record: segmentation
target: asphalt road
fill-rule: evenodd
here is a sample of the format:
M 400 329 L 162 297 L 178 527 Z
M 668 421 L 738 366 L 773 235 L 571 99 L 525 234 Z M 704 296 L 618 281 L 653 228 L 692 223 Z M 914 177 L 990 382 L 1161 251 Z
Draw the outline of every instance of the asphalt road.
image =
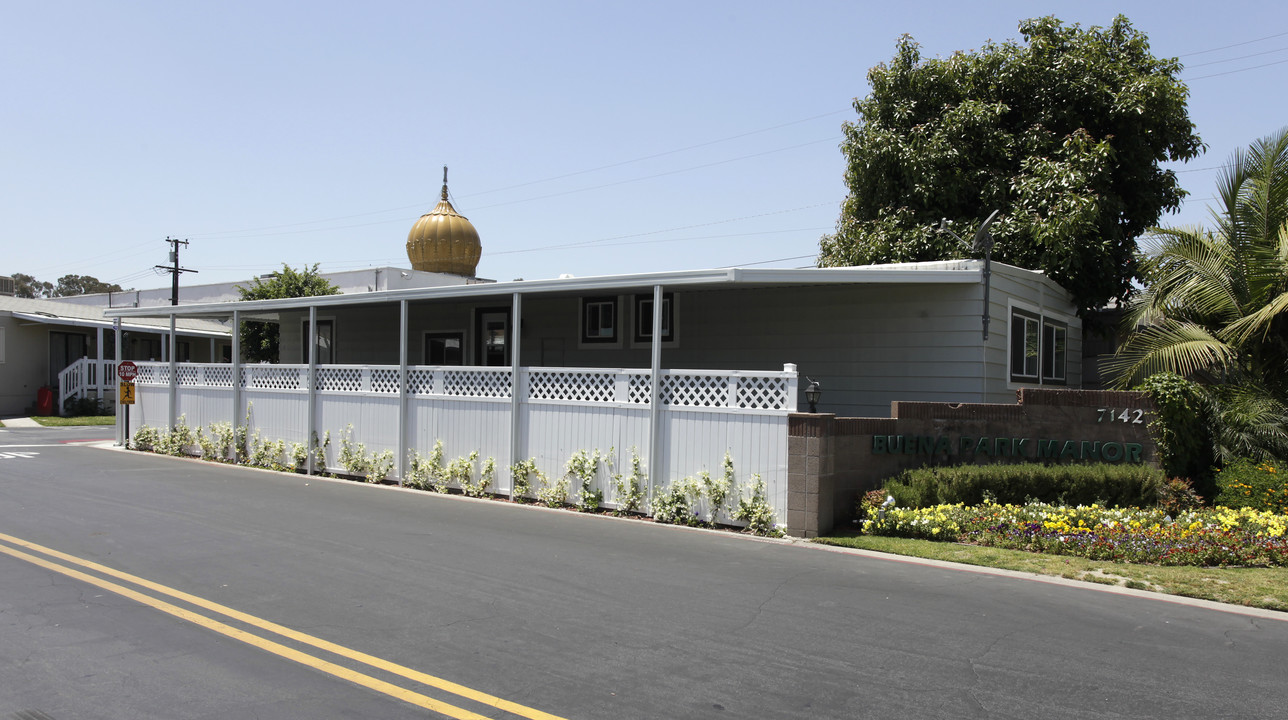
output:
M 759 541 L 737 536 L 208 464 L 61 442 L 110 435 L 111 429 L 11 429 L 0 437 L 0 718 L 242 718 L 550 717 L 576 718 L 1288 718 L 1288 619 L 1004 576 L 833 552 L 797 543 Z

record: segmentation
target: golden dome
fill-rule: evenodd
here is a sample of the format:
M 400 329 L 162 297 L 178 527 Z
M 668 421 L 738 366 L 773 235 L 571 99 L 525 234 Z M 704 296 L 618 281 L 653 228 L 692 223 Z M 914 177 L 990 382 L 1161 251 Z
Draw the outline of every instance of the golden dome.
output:
M 414 270 L 446 273 L 473 277 L 481 254 L 481 245 L 478 232 L 468 219 L 457 212 L 448 200 L 447 181 L 447 168 L 444 166 L 444 178 L 440 201 L 430 212 L 422 215 L 410 230 L 406 246 L 409 259 Z

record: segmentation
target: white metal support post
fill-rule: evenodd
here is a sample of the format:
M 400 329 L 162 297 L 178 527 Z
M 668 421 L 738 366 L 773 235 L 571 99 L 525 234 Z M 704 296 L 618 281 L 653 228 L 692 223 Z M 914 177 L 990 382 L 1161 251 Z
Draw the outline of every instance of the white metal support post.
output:
M 96 330 L 96 341 L 97 345 L 96 360 L 94 371 L 96 382 L 96 398 L 100 404 L 103 402 L 105 390 L 107 386 L 107 380 L 104 365 L 104 328 L 98 327 Z
M 177 363 L 175 357 L 176 342 L 175 338 L 176 320 L 176 315 L 172 311 L 170 318 L 168 343 L 169 377 L 169 429 L 173 431 L 177 423 Z
M 123 446 L 129 441 L 125 434 L 125 428 L 123 422 L 123 416 L 122 407 L 118 391 L 116 410 L 117 446 Z M 123 359 L 123 341 L 120 318 L 115 318 L 113 322 L 114 326 L 115 340 L 115 360 L 118 367 Z
M 399 302 L 400 313 L 399 374 L 399 400 L 397 456 L 397 465 L 398 483 L 401 487 L 404 482 L 408 451 L 407 434 L 408 392 L 408 332 L 409 328 L 408 307 L 408 301 L 404 299 Z
M 510 461 L 507 467 L 512 467 L 520 461 L 520 413 L 522 409 L 521 396 L 525 391 L 525 384 L 520 381 L 520 341 L 522 317 L 521 293 L 515 292 L 512 296 L 511 329 L 510 349 L 511 353 L 511 388 Z M 512 477 L 509 483 L 509 499 L 514 500 L 514 482 Z
M 238 427 L 242 414 L 241 400 L 242 396 L 242 374 L 240 328 L 240 311 L 234 310 L 232 314 L 231 342 L 232 384 L 232 405 L 231 424 L 233 428 Z
M 316 376 L 317 326 L 316 305 L 309 305 L 309 331 L 307 339 L 308 345 L 308 367 L 306 380 L 308 384 L 306 446 L 310 448 L 309 457 L 307 464 L 306 474 L 311 475 L 315 472 L 312 448 L 314 438 L 316 434 Z
M 651 367 L 649 453 L 649 466 L 648 470 L 650 478 L 648 496 L 651 512 L 654 486 L 663 477 L 660 471 L 661 455 L 660 438 L 661 350 L 662 306 L 662 285 L 655 285 L 653 289 L 653 307 L 651 345 Z

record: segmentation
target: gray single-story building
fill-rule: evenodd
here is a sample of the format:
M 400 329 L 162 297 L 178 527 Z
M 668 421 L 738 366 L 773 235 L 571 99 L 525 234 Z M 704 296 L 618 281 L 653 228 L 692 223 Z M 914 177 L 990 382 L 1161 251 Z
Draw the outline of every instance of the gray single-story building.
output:
M 61 411 L 60 376 L 70 367 L 77 366 L 76 387 L 68 392 L 89 392 L 110 403 L 115 394 L 116 378 L 111 372 L 117 356 L 114 321 L 104 317 L 104 308 L 46 299 L 31 299 L 0 295 L 0 416 L 20 415 L 36 404 L 39 388 L 48 386 L 55 395 L 54 413 Z M 184 319 L 176 325 L 175 358 L 185 362 L 210 362 L 225 359 L 231 348 L 228 326 L 215 321 L 200 319 Z M 122 360 L 159 360 L 167 358 L 169 325 L 167 319 L 137 318 L 123 322 Z

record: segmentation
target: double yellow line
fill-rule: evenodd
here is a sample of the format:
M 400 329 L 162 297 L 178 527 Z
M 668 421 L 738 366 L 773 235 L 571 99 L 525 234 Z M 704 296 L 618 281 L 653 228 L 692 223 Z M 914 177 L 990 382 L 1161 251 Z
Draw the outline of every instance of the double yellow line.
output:
M 57 573 L 80 580 L 263 650 L 414 705 L 460 720 L 490 720 L 486 716 L 376 678 L 235 627 L 145 593 L 81 570 L 77 567 L 120 580 L 279 636 L 436 689 L 531 720 L 564 720 L 557 716 L 491 695 L 309 635 L 202 598 L 90 561 L 8 535 L 0 533 L 0 552 Z M 33 551 L 47 557 L 35 555 L 17 548 Z M 59 563 L 47 558 L 53 558 L 69 564 Z

